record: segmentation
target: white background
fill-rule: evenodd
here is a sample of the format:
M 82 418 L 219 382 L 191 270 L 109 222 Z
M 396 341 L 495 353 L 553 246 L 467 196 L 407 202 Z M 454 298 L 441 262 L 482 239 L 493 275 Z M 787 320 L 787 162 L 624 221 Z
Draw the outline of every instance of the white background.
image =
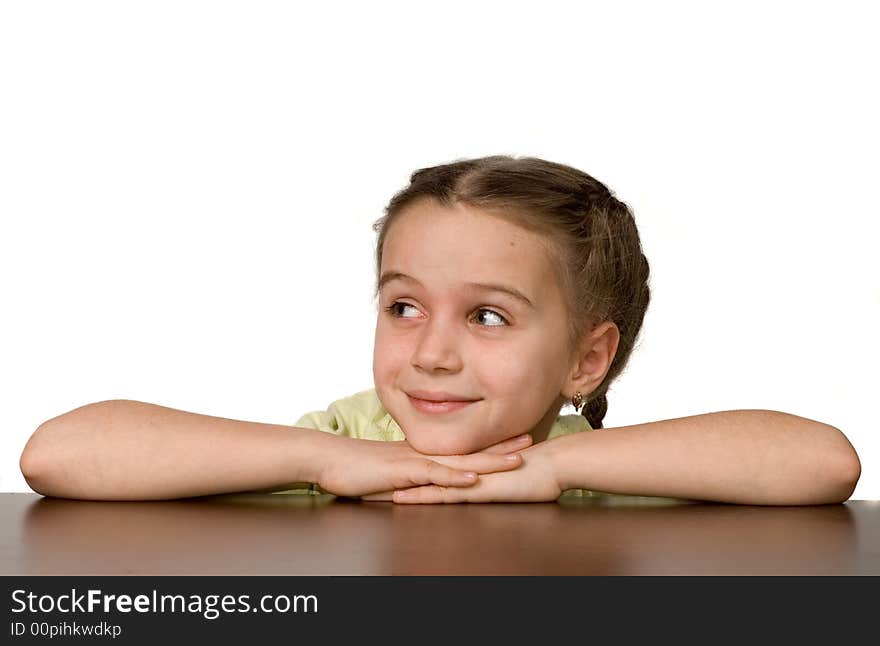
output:
M 633 208 L 651 266 L 652 300 L 630 368 L 611 388 L 605 426 L 619 426 L 721 410 L 756 408 L 780 410 L 832 424 L 846 433 L 861 457 L 862 475 L 852 499 L 880 499 L 880 452 L 876 411 L 880 282 L 878 255 L 878 24 L 870 3 L 564 3 L 541 3 L 45 2 L 0 4 L 0 247 L 2 378 L 0 491 L 29 491 L 17 465 L 22 447 L 40 422 L 90 402 L 124 397 L 222 417 L 283 424 L 372 385 L 374 220 L 415 168 L 488 154 L 534 155 L 577 166 L 606 183 Z

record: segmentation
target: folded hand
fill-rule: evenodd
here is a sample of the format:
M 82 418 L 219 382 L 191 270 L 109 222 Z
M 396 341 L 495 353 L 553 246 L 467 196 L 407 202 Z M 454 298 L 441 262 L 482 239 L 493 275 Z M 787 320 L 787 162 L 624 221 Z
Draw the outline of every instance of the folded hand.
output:
M 447 503 L 470 502 L 536 502 L 556 500 L 562 493 L 554 467 L 553 452 L 555 446 L 552 440 L 548 440 L 521 451 L 522 465 L 515 469 L 495 472 L 480 476 L 478 481 L 469 487 L 449 486 L 437 482 L 420 486 L 398 487 L 394 490 L 362 497 L 366 500 L 390 500 L 396 503 Z
M 425 485 L 433 485 L 451 489 L 469 488 L 478 483 L 482 474 L 491 474 L 516 469 L 521 465 L 522 459 L 518 452 L 533 443 L 530 435 L 523 435 L 502 442 L 477 452 L 465 455 L 425 455 L 418 452 L 405 441 L 388 442 L 333 436 L 332 458 L 322 467 L 317 484 L 326 491 L 341 496 L 357 497 L 386 491 L 385 497 L 373 498 L 391 500 L 389 491 Z

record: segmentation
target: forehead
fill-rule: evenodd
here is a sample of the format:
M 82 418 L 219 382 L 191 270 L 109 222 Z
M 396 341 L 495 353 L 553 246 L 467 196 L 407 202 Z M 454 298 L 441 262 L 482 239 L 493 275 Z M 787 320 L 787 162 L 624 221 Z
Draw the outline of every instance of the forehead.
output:
M 460 203 L 449 207 L 443 206 L 433 200 L 423 200 L 409 206 L 392 225 L 385 238 L 382 259 L 382 274 L 393 271 L 410 275 L 429 287 L 454 289 L 468 283 L 491 283 L 508 285 L 524 293 L 536 305 L 546 298 L 549 286 L 555 283 L 550 255 L 541 237 L 501 217 Z

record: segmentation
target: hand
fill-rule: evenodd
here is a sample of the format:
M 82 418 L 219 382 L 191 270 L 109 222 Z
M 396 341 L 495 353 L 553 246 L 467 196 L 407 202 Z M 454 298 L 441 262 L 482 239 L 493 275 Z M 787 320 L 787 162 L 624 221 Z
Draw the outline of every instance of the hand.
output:
M 554 455 L 557 446 L 552 439 L 526 449 L 521 452 L 522 466 L 514 470 L 494 472 L 480 477 L 474 485 L 469 487 L 445 486 L 441 483 L 403 488 L 364 498 L 370 500 L 390 500 L 396 503 L 447 503 L 470 502 L 533 502 L 554 501 L 562 494 L 562 489 L 558 481 Z
M 480 475 L 516 469 L 523 462 L 517 451 L 531 446 L 532 438 L 526 434 L 497 444 L 477 452 L 465 455 L 425 455 L 418 452 L 405 441 L 388 442 L 331 436 L 327 439 L 333 442 L 330 457 L 319 473 L 318 484 L 325 491 L 341 496 L 354 497 L 429 484 L 453 488 L 469 488 L 479 481 Z M 383 498 L 371 498 L 390 500 L 389 495 Z

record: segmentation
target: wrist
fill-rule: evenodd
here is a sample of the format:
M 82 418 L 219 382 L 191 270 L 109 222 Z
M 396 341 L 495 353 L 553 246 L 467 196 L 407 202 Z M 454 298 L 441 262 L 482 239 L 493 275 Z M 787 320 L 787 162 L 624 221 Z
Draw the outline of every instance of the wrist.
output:
M 331 452 L 327 442 L 337 439 L 334 435 L 314 429 L 295 427 L 286 451 L 285 470 L 287 474 L 297 482 L 306 482 L 312 484 L 319 483 L 328 458 Z
M 560 490 L 591 488 L 589 484 L 585 482 L 584 474 L 591 472 L 587 462 L 589 434 L 597 431 L 586 431 L 578 433 L 560 436 L 547 441 L 553 472 Z

